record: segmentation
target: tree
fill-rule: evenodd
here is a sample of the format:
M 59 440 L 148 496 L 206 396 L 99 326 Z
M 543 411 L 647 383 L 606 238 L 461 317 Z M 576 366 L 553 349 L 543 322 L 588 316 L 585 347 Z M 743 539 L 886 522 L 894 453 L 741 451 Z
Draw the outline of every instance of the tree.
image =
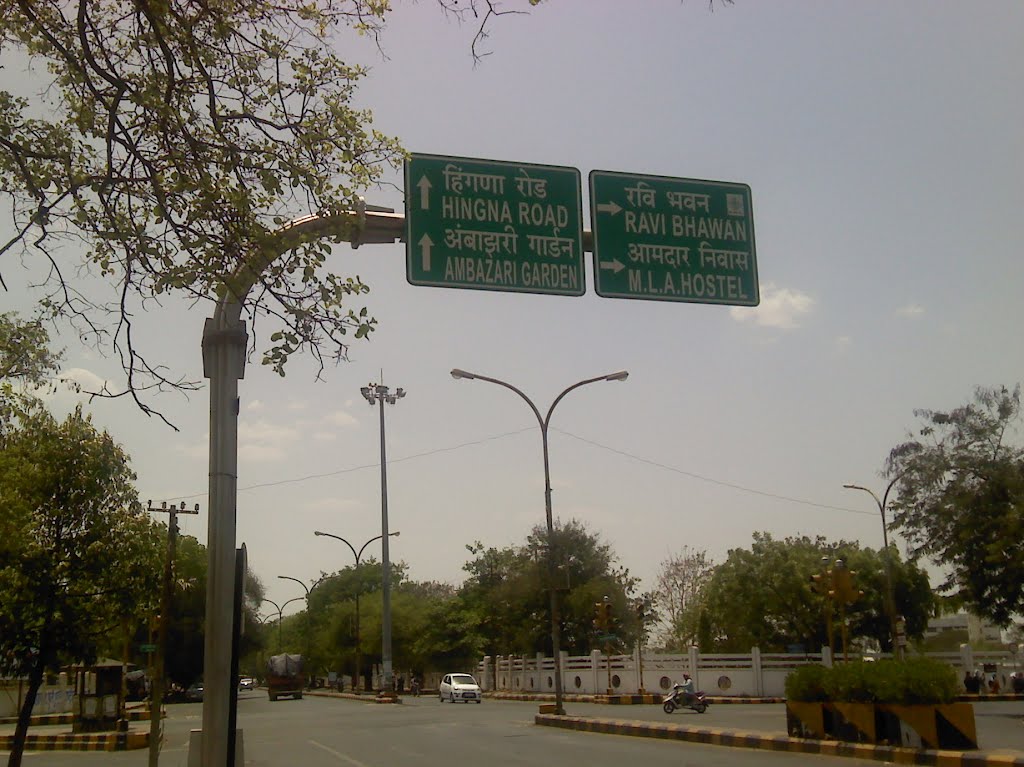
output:
M 13 421 L 18 403 L 25 403 L 31 389 L 43 386 L 52 374 L 59 369 L 60 355 L 50 351 L 48 333 L 39 321 L 23 322 L 13 313 L 0 313 L 0 433 Z
M 148 383 L 188 387 L 191 382 L 169 377 L 136 346 L 130 317 L 140 306 L 171 292 L 204 299 L 216 298 L 227 277 L 260 250 L 274 229 L 297 216 L 357 209 L 357 191 L 376 183 L 387 164 L 401 162 L 398 143 L 369 128 L 371 113 L 352 107 L 353 95 L 366 70 L 345 64 L 330 48 L 331 35 L 340 25 L 371 33 L 382 25 L 388 4 L 371 0 L 186 2 L 60 3 L 26 0 L 2 3 L 0 42 L 6 51 L 19 51 L 19 59 L 32 82 L 51 72 L 33 99 L 0 92 L 0 190 L 11 199 L 15 235 L 0 251 L 21 248 L 28 259 L 43 259 L 50 268 L 43 308 L 72 320 L 83 334 L 97 342 L 106 332 L 107 300 L 113 305 L 112 344 L 122 350 L 128 386 L 134 395 Z M 347 334 L 364 337 L 375 325 L 366 312 L 342 305 L 368 289 L 356 278 L 343 278 L 322 269 L 329 243 L 302 243 L 261 275 L 261 288 L 248 313 L 266 312 L 281 321 L 285 329 L 274 334 L 263 360 L 281 373 L 290 354 L 303 346 L 343 358 Z M 68 241 L 84 244 L 85 266 L 111 284 L 114 294 L 98 298 L 78 292 L 65 276 L 70 269 L 59 246 Z
M 561 590 L 561 649 L 573 654 L 582 654 L 602 645 L 597 638 L 601 632 L 594 625 L 594 604 L 608 596 L 612 604 L 613 624 L 611 628 L 621 647 L 632 647 L 640 630 L 631 600 L 639 582 L 626 569 L 615 566 L 615 557 L 611 547 L 577 520 L 556 524 L 554 539 L 555 583 L 550 583 L 547 564 L 548 548 L 546 527 L 536 526 L 527 538 L 526 545 L 487 550 L 478 542 L 466 548 L 476 556 L 462 567 L 470 575 L 460 589 L 459 598 L 476 616 L 475 625 L 482 639 L 483 650 L 491 654 L 551 652 L 548 588 Z
M 823 571 L 823 558 L 831 562 L 839 558 L 857 574 L 855 588 L 865 593 L 846 608 L 852 638 L 870 639 L 886 650 L 891 650 L 888 618 L 885 609 L 885 563 L 883 554 L 844 540 L 832 543 L 820 536 L 814 539 L 805 536 L 777 541 L 769 533 L 755 533 L 750 549 L 730 549 L 726 561 L 716 567 L 701 592 L 681 620 L 681 635 L 699 637 L 701 650 L 745 652 L 755 645 L 764 651 L 785 651 L 791 644 L 813 649 L 827 644 L 826 612 L 835 612 L 836 604 L 812 592 L 810 576 Z M 896 550 L 892 547 L 896 608 L 906 619 L 908 636 L 921 637 L 935 606 L 926 573 L 911 563 L 900 562 Z
M 696 634 L 689 636 L 681 636 L 680 631 L 683 617 L 694 602 L 712 572 L 713 564 L 705 551 L 692 549 L 685 545 L 678 553 L 669 556 L 661 565 L 654 597 L 655 605 L 661 609 L 662 621 L 659 627 L 660 639 L 667 649 L 680 650 L 696 641 Z
M 905 535 L 913 557 L 924 557 L 949 568 L 949 575 L 939 589 L 953 594 L 959 602 L 1003 627 L 1009 624 L 1014 614 L 1024 613 L 1024 548 L 1020 545 L 1024 526 L 1024 451 L 1008 439 L 1020 417 L 1020 386 L 1013 388 L 977 388 L 972 402 L 950 411 L 916 410 L 914 415 L 922 420 L 918 433 L 892 450 L 885 464 L 885 476 L 898 480 L 898 495 L 894 503 L 893 527 Z
M 28 676 L 28 690 L 19 717 L 9 765 L 19 766 L 31 712 L 46 670 L 58 671 L 61 661 L 94 659 L 100 638 L 123 623 L 124 617 L 140 616 L 153 606 L 153 563 L 159 561 L 160 546 L 152 524 L 140 508 L 127 456 L 107 432 L 100 433 L 79 408 L 61 423 L 36 405 L 21 412 L 15 427 L 0 435 L 0 554 L 0 672 Z
M 14 235 L 0 251 L 20 250 L 27 263 L 39 263 L 47 275 L 42 309 L 69 320 L 86 340 L 118 350 L 126 374 L 125 391 L 100 391 L 105 396 L 131 395 L 145 412 L 154 412 L 139 396 L 148 387 L 194 388 L 196 383 L 174 375 L 140 347 L 133 332 L 132 315 L 170 295 L 213 300 L 230 287 L 226 278 L 259 254 L 274 231 L 290 220 L 312 214 L 344 214 L 359 207 L 358 195 L 404 158 L 397 141 L 371 128 L 372 113 L 352 106 L 356 90 L 367 69 L 345 63 L 332 47 L 339 29 L 377 40 L 390 8 L 385 0 L 233 0 L 219 3 L 139 0 L 131 3 L 0 1 L 0 38 L 8 79 L 36 86 L 31 97 L 0 90 L 0 192 L 8 197 Z M 270 334 L 262 359 L 281 375 L 292 352 L 310 348 L 319 361 L 345 358 L 349 334 L 364 339 L 376 324 L 365 308 L 348 308 L 349 300 L 369 290 L 358 278 L 341 277 L 324 268 L 329 242 L 301 242 L 260 274 L 260 286 L 245 307 L 251 322 L 269 314 L 281 328 Z M 502 14 L 490 0 L 438 0 L 445 13 L 478 19 L 474 56 L 492 18 Z M 105 295 L 86 295 L 68 275 L 90 272 L 111 291 Z

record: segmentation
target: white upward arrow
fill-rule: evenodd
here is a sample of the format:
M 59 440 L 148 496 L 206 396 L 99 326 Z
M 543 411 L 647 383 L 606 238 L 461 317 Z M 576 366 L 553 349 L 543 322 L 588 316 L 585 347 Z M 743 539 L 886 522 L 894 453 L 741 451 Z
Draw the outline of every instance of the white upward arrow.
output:
M 612 214 L 610 215 L 615 215 L 623 209 L 613 201 L 609 203 L 602 203 L 597 205 L 598 212 L 604 212 Z
M 428 234 L 424 234 L 418 242 L 422 250 L 422 267 L 424 271 L 430 271 L 430 258 L 431 248 L 434 243 Z
M 417 184 L 420 191 L 420 205 L 421 209 L 425 210 L 429 208 L 429 192 L 432 186 L 427 177 L 423 175 Z
M 610 269 L 616 274 L 626 266 L 616 258 L 612 262 L 604 261 L 600 262 L 600 269 L 605 270 Z

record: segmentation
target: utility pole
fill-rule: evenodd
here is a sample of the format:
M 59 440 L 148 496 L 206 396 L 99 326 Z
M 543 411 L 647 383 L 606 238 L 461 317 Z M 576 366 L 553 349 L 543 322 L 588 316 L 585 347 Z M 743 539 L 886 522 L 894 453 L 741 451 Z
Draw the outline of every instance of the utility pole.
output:
M 148 512 L 169 513 L 168 530 L 168 548 L 163 577 L 160 610 L 155 675 L 151 683 L 150 712 L 149 767 L 157 767 L 161 745 L 162 718 L 161 714 L 165 687 L 165 664 L 168 627 L 173 591 L 173 570 L 176 553 L 177 527 L 177 513 L 198 515 L 199 509 L 198 503 L 192 510 L 186 509 L 183 502 L 178 506 L 164 502 L 157 508 L 153 506 L 152 501 L 148 501 Z

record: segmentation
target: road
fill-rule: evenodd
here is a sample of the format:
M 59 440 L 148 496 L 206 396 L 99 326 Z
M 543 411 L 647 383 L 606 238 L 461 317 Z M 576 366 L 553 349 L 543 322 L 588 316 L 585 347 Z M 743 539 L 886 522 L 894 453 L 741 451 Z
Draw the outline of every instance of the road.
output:
M 487 700 L 482 704 L 441 704 L 436 697 L 405 698 L 403 705 L 383 705 L 308 696 L 301 701 L 283 700 L 271 704 L 260 690 L 240 694 L 239 723 L 244 731 L 246 765 L 253 767 L 403 767 L 454 763 L 487 767 L 516 767 L 541 764 L 587 765 L 591 767 L 618 767 L 626 761 L 644 763 L 644 767 L 733 766 L 877 767 L 878 763 L 862 760 L 671 742 L 623 736 L 574 732 L 533 725 L 536 703 Z M 659 721 L 705 727 L 783 731 L 782 706 L 712 706 L 708 713 L 677 712 L 668 718 L 656 706 L 600 706 L 589 704 L 569 704 L 570 715 Z M 169 706 L 168 740 L 161 758 L 161 767 L 187 767 L 189 730 L 201 726 L 200 704 Z M 112 765 L 119 767 L 146 765 L 147 751 L 121 753 L 53 752 L 26 753 L 26 764 L 50 767 Z M 986 739 L 984 734 L 1001 732 L 1022 742 L 1024 702 L 976 706 L 979 729 L 985 748 L 1012 747 Z

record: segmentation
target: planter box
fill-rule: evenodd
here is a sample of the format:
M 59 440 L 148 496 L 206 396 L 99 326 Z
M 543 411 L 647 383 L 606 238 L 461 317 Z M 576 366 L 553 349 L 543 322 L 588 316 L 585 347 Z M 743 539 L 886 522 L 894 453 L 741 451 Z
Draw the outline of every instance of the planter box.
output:
M 915 748 L 967 750 L 978 748 L 973 708 L 970 703 L 904 705 L 890 704 L 786 701 L 787 731 L 791 736 L 818 739 L 833 739 L 848 742 L 886 744 Z

